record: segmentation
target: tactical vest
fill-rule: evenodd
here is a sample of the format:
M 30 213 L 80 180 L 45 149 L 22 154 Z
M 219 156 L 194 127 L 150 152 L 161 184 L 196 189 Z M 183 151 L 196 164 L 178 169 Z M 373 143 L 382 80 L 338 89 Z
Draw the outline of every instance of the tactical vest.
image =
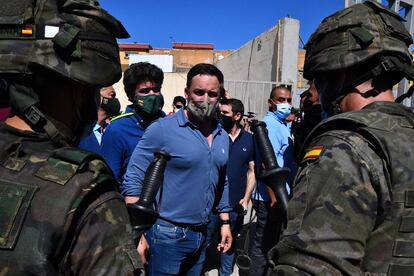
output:
M 112 174 L 100 157 L 91 153 L 72 148 L 57 149 L 45 138 L 40 139 L 36 134 L 24 136 L 6 134 L 0 129 L 0 275 L 50 275 L 67 274 L 70 263 L 70 249 L 77 231 L 77 227 L 83 216 L 103 202 L 120 197 L 116 190 Z
M 414 114 L 411 110 L 399 104 L 388 102 L 376 102 L 357 112 L 344 113 L 330 118 L 315 129 L 307 139 L 305 145 L 309 143 L 314 137 L 331 130 L 348 130 L 358 133 L 372 145 L 376 152 L 384 161 L 384 170 L 389 190 L 381 193 L 377 191 L 379 201 L 384 199 L 386 208 L 378 211 L 375 227 L 366 241 L 365 254 L 361 266 L 361 271 L 369 273 L 387 273 L 387 275 L 412 275 L 414 270 Z

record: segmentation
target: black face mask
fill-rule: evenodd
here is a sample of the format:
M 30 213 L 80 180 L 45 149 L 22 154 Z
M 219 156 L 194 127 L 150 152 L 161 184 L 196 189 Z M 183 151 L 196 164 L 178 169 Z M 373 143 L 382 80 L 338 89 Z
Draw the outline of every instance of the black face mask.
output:
M 230 133 L 231 129 L 233 128 L 234 124 L 233 120 L 231 116 L 226 116 L 222 114 L 220 116 L 221 123 L 223 128 L 226 132 Z

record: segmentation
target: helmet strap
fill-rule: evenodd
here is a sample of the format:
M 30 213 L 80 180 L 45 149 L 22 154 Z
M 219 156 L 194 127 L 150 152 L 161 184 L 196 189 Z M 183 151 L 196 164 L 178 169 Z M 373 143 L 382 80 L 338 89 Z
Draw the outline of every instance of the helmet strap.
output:
M 38 96 L 29 85 L 15 83 L 9 84 L 9 90 L 10 104 L 17 113 L 22 115 L 25 122 L 34 130 L 38 132 L 45 132 L 50 137 L 52 141 L 58 145 L 68 146 L 69 145 L 74 145 L 76 140 L 72 132 L 65 126 L 42 113 L 37 107 L 39 100 Z
M 408 88 L 407 92 L 401 95 L 395 99 L 395 102 L 400 103 L 406 99 L 407 98 L 412 97 L 412 96 L 414 92 L 414 84 L 412 85 L 411 85 L 409 89 Z

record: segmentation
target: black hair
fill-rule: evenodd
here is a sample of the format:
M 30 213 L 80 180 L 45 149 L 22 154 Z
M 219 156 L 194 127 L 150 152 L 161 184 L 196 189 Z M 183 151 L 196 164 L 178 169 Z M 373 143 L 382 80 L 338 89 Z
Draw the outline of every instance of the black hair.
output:
M 186 99 L 184 97 L 180 96 L 175 96 L 173 100 L 173 105 L 176 105 L 176 103 L 181 102 L 185 107 L 186 103 Z
M 288 91 L 291 93 L 291 91 L 288 87 L 281 85 L 277 86 L 275 86 L 271 91 L 269 97 L 270 99 L 274 99 L 274 95 L 276 90 L 281 89 Z
M 241 115 L 240 119 L 238 121 L 240 122 L 244 114 L 244 106 L 242 102 L 238 99 L 232 98 L 228 99 L 224 98 L 220 100 L 220 104 L 223 105 L 229 105 L 233 108 L 232 109 L 233 114 L 240 113 Z
M 125 91 L 129 100 L 133 102 L 135 94 L 136 85 L 141 82 L 146 81 L 153 82 L 157 86 L 161 87 L 163 83 L 164 77 L 163 71 L 157 66 L 153 64 L 146 62 L 133 63 L 126 71 L 125 70 L 123 81 Z
M 191 68 L 188 73 L 187 76 L 187 81 L 186 86 L 188 90 L 191 86 L 193 78 L 198 75 L 208 75 L 217 77 L 218 80 L 220 85 L 220 96 L 224 96 L 224 86 L 223 88 L 224 81 L 224 77 L 222 72 L 215 66 L 211 64 L 203 63 L 199 63 Z

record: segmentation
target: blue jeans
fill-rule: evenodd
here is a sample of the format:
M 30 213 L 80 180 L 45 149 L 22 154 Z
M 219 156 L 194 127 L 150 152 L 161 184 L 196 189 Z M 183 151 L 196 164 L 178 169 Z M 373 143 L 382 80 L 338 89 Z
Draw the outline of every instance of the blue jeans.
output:
M 233 269 L 235 262 L 235 250 L 236 238 L 241 228 L 243 221 L 243 217 L 238 214 L 239 213 L 232 211 L 234 212 L 229 212 L 230 219 L 231 221 L 230 225 L 232 233 L 233 239 L 232 247 L 225 253 L 220 253 L 220 266 L 219 271 L 221 276 L 227 275 L 231 275 L 233 273 Z M 212 214 L 210 223 L 208 225 L 207 232 L 206 245 L 206 249 L 211 243 L 213 238 L 217 231 L 220 231 L 221 224 L 220 223 L 220 219 L 218 214 Z M 203 255 L 203 260 L 206 257 Z M 202 253 L 205 254 L 205 251 Z
M 150 253 L 148 269 L 149 275 L 190 275 L 199 276 L 201 273 L 203 263 L 200 259 L 201 254 L 204 249 L 206 230 L 202 232 L 197 232 L 190 230 L 187 228 L 180 227 L 165 221 L 158 219 L 154 225 L 149 229 L 145 235 L 150 246 L 149 253 Z

